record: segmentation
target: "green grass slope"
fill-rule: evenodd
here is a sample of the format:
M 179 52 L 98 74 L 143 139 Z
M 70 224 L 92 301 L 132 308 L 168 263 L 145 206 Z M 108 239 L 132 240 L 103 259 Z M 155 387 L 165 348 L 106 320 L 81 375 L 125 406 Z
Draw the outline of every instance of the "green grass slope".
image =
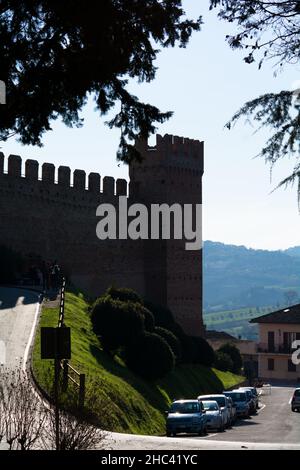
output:
M 87 374 L 87 384 L 88 394 L 93 393 L 97 398 L 89 405 L 97 415 L 97 423 L 108 430 L 133 433 L 158 435 L 164 433 L 165 421 L 164 412 L 174 398 L 196 398 L 200 393 L 213 392 L 219 392 L 225 388 L 229 388 L 243 381 L 242 377 L 197 365 L 179 365 L 167 378 L 155 383 L 147 382 L 129 371 L 118 355 L 114 358 L 104 353 L 99 342 L 92 329 L 87 303 L 82 294 L 66 293 L 65 320 L 66 325 L 71 327 L 72 351 L 71 365 L 79 371 Z M 36 381 L 49 393 L 53 382 L 53 360 L 40 360 L 40 328 L 38 328 L 32 358 L 32 368 Z M 51 308 L 43 308 L 39 326 L 57 326 L 58 310 Z M 69 384 L 70 392 L 73 385 Z

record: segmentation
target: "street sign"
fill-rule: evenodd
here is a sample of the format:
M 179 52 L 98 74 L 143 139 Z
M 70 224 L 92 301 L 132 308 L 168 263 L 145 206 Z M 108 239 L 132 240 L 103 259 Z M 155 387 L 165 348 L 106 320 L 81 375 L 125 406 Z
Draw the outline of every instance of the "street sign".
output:
M 41 327 L 41 359 L 71 359 L 71 333 L 69 327 L 62 327 L 58 328 L 50 327 Z

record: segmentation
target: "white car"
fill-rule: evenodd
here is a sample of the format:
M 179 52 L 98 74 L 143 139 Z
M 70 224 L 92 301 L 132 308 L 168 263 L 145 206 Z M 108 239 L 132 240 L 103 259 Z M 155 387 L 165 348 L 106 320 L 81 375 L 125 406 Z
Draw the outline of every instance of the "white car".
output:
M 202 402 L 204 410 L 205 411 L 207 420 L 206 421 L 206 425 L 207 429 L 215 429 L 219 431 L 224 431 L 225 426 L 224 425 L 223 414 L 217 402 L 216 401 L 208 400 L 203 400 Z
M 213 394 L 209 395 L 204 395 L 198 396 L 198 400 L 203 402 L 204 401 L 216 401 L 218 404 L 222 414 L 224 426 L 228 428 L 231 424 L 231 415 L 228 398 L 225 395 L 221 394 Z

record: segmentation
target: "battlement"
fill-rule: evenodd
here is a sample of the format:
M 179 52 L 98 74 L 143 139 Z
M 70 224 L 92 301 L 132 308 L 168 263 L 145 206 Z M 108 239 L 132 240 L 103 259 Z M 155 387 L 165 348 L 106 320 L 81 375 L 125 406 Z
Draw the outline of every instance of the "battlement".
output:
M 4 171 L 5 165 L 5 155 L 0 151 L 0 178 L 5 177 L 9 179 L 14 179 L 19 178 L 23 182 L 33 183 L 38 182 L 48 188 L 53 185 L 58 189 L 65 189 L 72 188 L 76 191 L 94 194 L 102 194 L 110 197 L 127 195 L 128 191 L 128 182 L 124 179 L 115 179 L 109 175 L 102 178 L 102 186 L 101 183 L 101 176 L 97 173 L 91 173 L 87 176 L 85 171 L 77 169 L 72 173 L 70 168 L 66 166 L 59 166 L 56 171 L 55 165 L 51 163 L 43 163 L 41 167 L 41 176 L 39 176 L 39 170 L 40 166 L 37 160 L 27 159 L 24 164 L 24 173 L 23 170 L 23 162 L 20 156 L 16 155 L 9 155 L 7 162 L 7 171 Z M 72 183 L 70 177 L 73 176 Z
M 152 166 L 158 164 L 167 166 L 169 165 L 184 168 L 189 168 L 201 170 L 203 171 L 204 142 L 202 141 L 166 134 L 163 136 L 156 134 L 156 146 L 149 146 L 147 140 L 142 140 L 136 141 L 136 147 L 141 153 L 144 159 L 141 165 L 146 166 Z M 136 162 L 132 164 L 136 167 Z

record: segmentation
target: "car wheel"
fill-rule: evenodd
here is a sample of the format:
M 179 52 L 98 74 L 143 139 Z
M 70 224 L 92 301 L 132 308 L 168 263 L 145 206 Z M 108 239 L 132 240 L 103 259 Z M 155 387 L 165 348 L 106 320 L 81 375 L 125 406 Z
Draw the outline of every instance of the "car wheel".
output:
M 294 412 L 297 410 L 295 408 L 291 408 L 291 411 Z

